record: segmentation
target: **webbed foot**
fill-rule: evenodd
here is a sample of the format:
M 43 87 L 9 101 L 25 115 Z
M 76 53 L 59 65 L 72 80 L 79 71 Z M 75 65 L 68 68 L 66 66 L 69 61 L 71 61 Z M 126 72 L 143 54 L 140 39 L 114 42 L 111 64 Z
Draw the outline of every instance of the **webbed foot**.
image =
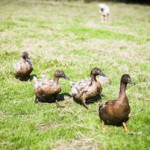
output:
M 89 109 L 86 104 L 87 103 L 83 102 L 83 106 L 87 109 Z

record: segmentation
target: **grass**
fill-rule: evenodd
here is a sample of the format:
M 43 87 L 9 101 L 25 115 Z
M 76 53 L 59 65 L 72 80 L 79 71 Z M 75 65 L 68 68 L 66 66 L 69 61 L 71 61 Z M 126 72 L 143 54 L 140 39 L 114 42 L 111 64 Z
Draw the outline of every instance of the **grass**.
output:
M 70 150 L 77 149 L 106 149 L 136 149 L 149 149 L 150 137 L 150 98 L 150 74 L 149 76 L 150 68 L 149 64 L 150 60 L 150 29 L 150 6 L 116 3 L 109 3 L 111 10 L 111 21 L 108 23 L 101 23 L 96 2 L 91 3 L 58 1 L 34 0 L 29 1 L 21 0 L 0 0 L 0 73 L 0 117 L 0 149 L 21 149 L 26 150 L 33 149 L 52 149 L 57 150 L 66 149 Z M 76 81 L 80 79 L 88 77 L 92 68 L 99 67 L 109 78 L 112 84 L 103 86 L 102 100 L 90 105 L 88 110 L 76 103 L 70 98 L 59 103 L 66 107 L 62 109 L 56 108 L 55 104 L 40 103 L 36 104 L 34 102 L 33 81 L 23 82 L 18 81 L 14 78 L 13 71 L 13 65 L 18 61 L 21 51 L 28 51 L 34 66 L 33 74 L 36 74 L 39 78 L 45 76 L 51 78 L 57 69 L 62 69 L 71 80 Z M 130 74 L 133 81 L 137 83 L 136 86 L 128 86 L 127 93 L 130 102 L 131 110 L 131 116 L 127 124 L 128 128 L 135 134 L 128 134 L 120 127 L 109 126 L 106 132 L 102 131 L 98 114 L 98 106 L 103 103 L 118 96 L 120 77 L 125 73 Z M 68 81 L 60 79 L 62 87 L 62 93 L 70 93 L 70 89 Z

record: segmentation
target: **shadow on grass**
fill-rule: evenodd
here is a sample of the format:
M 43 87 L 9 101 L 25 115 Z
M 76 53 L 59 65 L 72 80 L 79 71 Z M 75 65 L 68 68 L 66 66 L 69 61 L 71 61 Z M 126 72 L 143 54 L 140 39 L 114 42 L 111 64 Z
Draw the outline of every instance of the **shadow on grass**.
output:
M 61 93 L 63 94 L 58 94 L 56 97 L 56 100 L 55 97 L 54 96 L 48 97 L 44 99 L 42 98 L 43 99 L 38 98 L 38 102 L 47 103 L 56 103 L 56 101 L 57 99 L 57 102 L 64 101 L 66 100 L 66 97 L 69 98 L 72 96 L 68 93 Z
M 37 76 L 36 74 L 31 74 L 29 80 L 32 81 L 34 77 L 38 77 Z
M 26 82 L 31 81 L 33 80 L 34 76 L 37 77 L 36 74 L 32 74 L 24 77 L 19 77 L 14 75 L 17 80 L 18 78 L 18 80 Z
M 88 105 L 92 103 L 94 103 L 100 101 L 103 96 L 104 95 L 99 96 L 101 95 L 97 95 L 96 97 L 92 98 L 86 100 L 86 104 Z M 76 102 L 78 104 L 83 105 L 81 101 L 80 100 L 75 98 L 74 96 L 73 98 L 74 102 Z
M 121 123 L 116 124 L 112 123 L 106 123 L 104 124 L 110 126 L 114 126 L 118 127 L 123 126 L 122 123 L 123 122 L 125 122 L 126 123 L 129 119 L 129 117 L 125 118 Z

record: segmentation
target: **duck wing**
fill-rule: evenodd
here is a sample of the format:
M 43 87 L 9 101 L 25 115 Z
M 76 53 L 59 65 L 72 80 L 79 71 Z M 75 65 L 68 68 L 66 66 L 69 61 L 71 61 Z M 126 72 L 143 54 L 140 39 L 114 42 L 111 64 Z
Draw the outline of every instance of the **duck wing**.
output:
M 108 101 L 104 104 L 99 107 L 99 111 L 101 109 L 105 109 L 110 106 L 110 107 L 114 105 L 115 105 L 115 104 L 117 100 L 111 100 L 109 101 Z
M 40 80 L 35 77 L 33 78 L 34 82 L 34 88 L 36 89 L 40 89 L 44 87 L 45 86 L 49 86 L 50 87 L 54 84 L 54 80 L 53 79 L 49 79 L 45 78 L 46 79 L 40 79 Z
M 24 70 L 23 69 L 22 65 L 23 67 L 23 62 L 19 62 L 14 65 L 14 69 L 16 73 L 20 71 L 20 70 Z
M 16 74 L 19 73 L 25 74 L 32 71 L 33 70 L 31 62 L 28 60 L 24 62 L 22 61 L 19 62 L 14 65 L 14 70 Z
M 72 83 L 71 86 L 71 94 L 73 95 L 77 95 L 75 94 L 86 92 L 86 91 L 90 85 L 91 83 L 91 81 L 89 80 L 81 80 L 75 83 Z

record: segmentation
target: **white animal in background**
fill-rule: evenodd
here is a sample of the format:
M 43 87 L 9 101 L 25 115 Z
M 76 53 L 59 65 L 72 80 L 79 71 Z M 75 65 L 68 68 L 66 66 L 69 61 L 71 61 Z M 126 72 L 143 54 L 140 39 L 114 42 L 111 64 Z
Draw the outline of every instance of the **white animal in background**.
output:
M 101 3 L 99 4 L 98 5 L 98 6 L 100 10 L 101 20 L 104 21 L 109 21 L 110 11 L 110 9 L 108 5 Z

